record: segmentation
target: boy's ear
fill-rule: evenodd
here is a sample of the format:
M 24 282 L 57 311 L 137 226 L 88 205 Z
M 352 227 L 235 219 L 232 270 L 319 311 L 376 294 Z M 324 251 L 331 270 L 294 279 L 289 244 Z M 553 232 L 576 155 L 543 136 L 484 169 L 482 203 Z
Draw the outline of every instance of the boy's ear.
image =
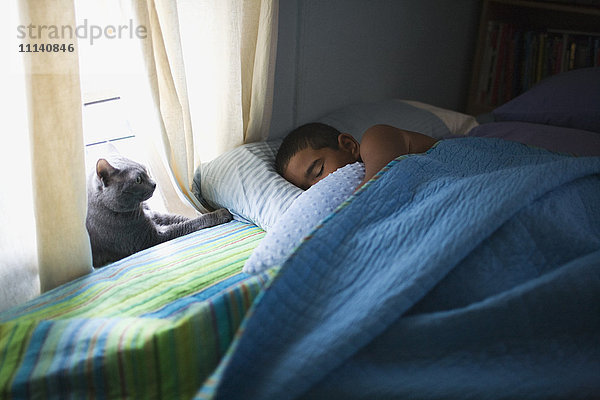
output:
M 341 133 L 338 137 L 338 144 L 339 148 L 343 150 L 348 151 L 355 157 L 358 159 L 360 155 L 360 147 L 358 142 L 352 135 L 345 133 Z

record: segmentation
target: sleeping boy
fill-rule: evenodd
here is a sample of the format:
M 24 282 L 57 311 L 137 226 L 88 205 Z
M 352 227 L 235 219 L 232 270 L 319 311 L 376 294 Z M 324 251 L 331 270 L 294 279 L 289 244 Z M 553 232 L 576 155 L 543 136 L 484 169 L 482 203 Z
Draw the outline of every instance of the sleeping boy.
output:
M 349 134 L 340 132 L 336 129 L 328 125 L 320 123 L 309 123 L 294 130 L 285 137 L 278 151 L 275 162 L 277 172 L 287 180 L 303 190 L 307 189 L 331 173 L 344 166 L 359 161 L 363 162 L 365 167 L 365 176 L 363 181 L 358 185 L 358 189 L 391 161 L 401 155 L 427 152 L 438 140 L 419 133 L 399 129 L 388 125 L 375 125 L 365 131 L 360 144 Z

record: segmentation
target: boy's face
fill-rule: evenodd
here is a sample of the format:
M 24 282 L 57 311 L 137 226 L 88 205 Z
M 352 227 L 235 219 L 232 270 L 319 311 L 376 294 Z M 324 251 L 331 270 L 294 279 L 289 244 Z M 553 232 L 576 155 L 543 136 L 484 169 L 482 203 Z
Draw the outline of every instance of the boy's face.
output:
M 355 162 L 359 160 L 359 149 L 358 142 L 348 134 L 342 134 L 338 140 L 339 144 L 338 149 L 327 148 L 315 149 L 309 147 L 298 152 L 291 158 L 284 172 L 283 177 L 303 190 L 307 189 L 331 173 L 344 166 Z

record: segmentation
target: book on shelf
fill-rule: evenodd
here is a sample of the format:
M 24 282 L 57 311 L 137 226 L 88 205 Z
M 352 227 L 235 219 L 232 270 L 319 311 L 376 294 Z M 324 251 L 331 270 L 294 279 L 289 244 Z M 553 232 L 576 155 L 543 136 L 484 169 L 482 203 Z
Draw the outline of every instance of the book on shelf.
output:
M 477 102 L 481 105 L 495 107 L 517 96 L 530 88 L 546 77 L 573 69 L 600 66 L 600 33 L 557 30 L 528 30 L 520 29 L 515 25 L 498 21 L 488 21 L 479 76 Z

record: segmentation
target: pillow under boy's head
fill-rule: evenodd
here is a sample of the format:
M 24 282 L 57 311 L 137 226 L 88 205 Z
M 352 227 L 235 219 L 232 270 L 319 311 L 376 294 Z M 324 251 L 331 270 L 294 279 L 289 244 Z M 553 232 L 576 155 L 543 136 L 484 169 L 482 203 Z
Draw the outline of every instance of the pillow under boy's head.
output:
M 526 92 L 494 110 L 493 115 L 497 121 L 520 121 L 579 129 L 600 133 L 600 67 L 573 70 L 552 76 L 544 80 Z
M 253 223 L 267 231 L 302 191 L 275 172 L 274 161 L 276 151 L 282 141 L 274 141 L 253 143 L 240 146 L 220 156 L 214 160 L 201 165 L 195 173 L 192 191 L 203 205 L 208 208 L 226 208 L 233 214 L 235 219 L 245 222 Z

